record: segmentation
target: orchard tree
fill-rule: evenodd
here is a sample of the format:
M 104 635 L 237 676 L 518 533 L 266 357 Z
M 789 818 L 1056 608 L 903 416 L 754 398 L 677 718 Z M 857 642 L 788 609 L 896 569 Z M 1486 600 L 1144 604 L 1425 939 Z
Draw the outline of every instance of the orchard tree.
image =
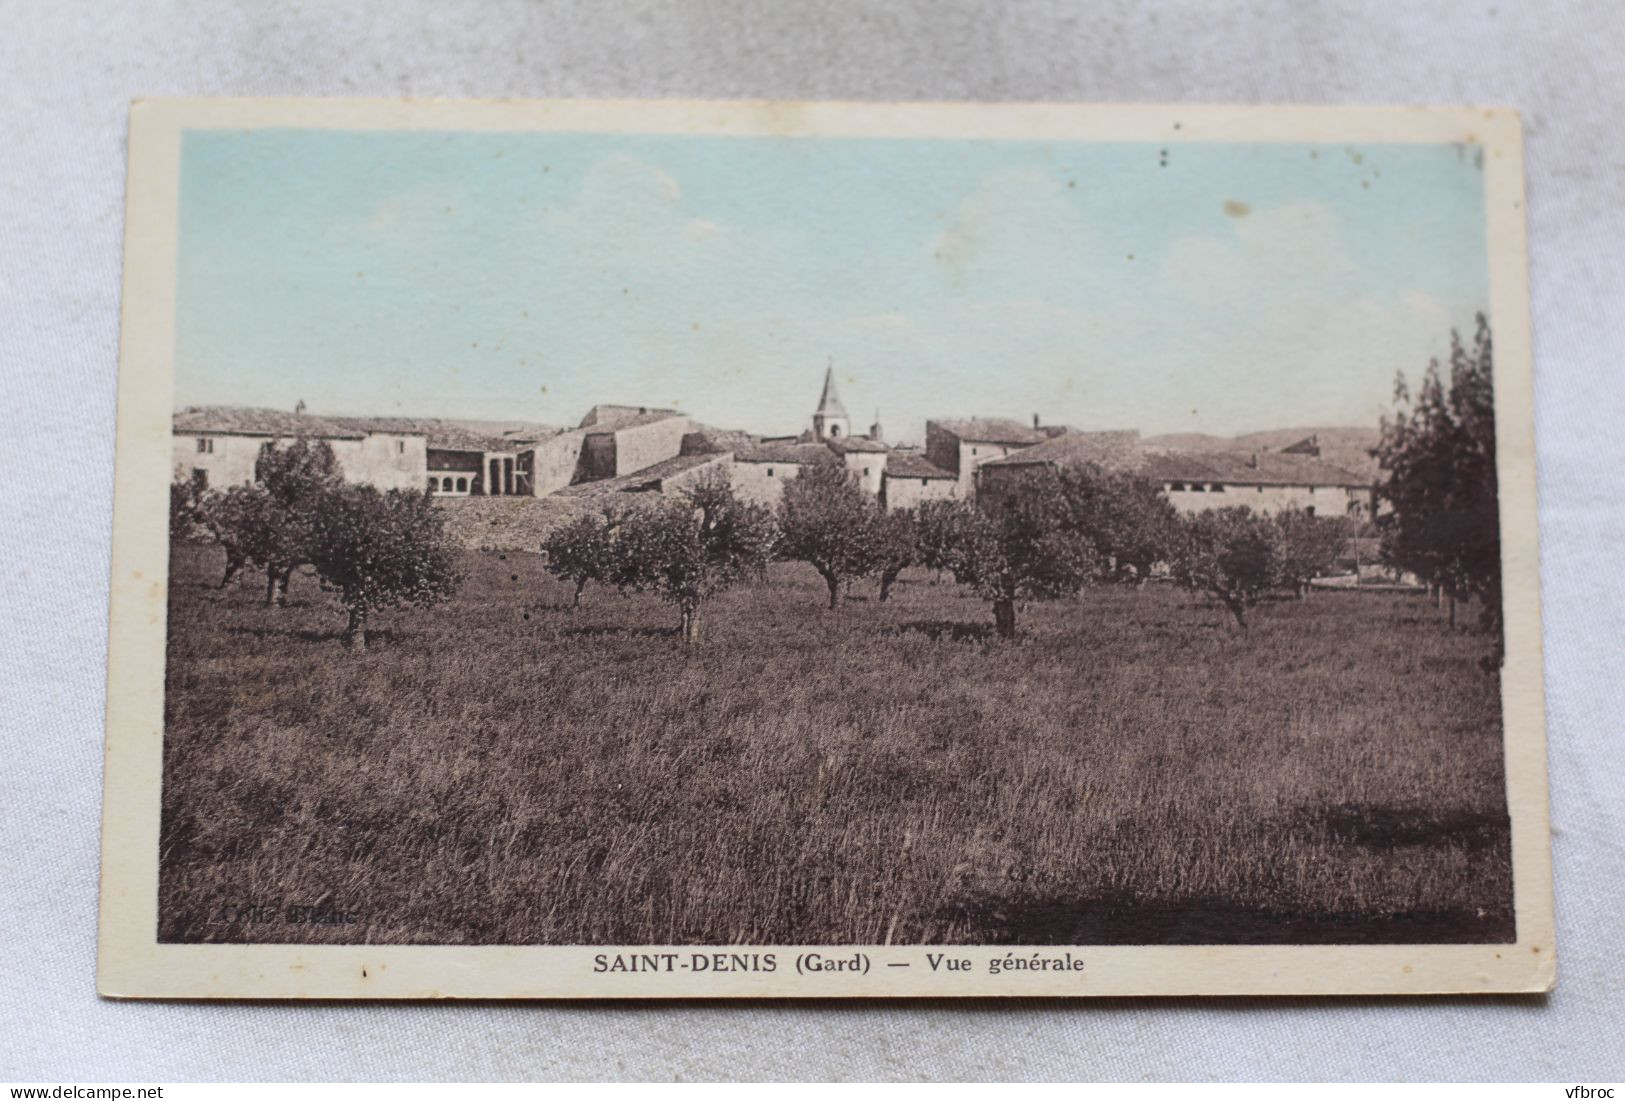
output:
M 882 565 L 878 542 L 879 506 L 872 496 L 859 487 L 853 475 L 842 465 L 832 462 L 811 464 L 785 486 L 779 509 L 779 525 L 782 535 L 781 556 L 809 563 L 821 575 L 828 589 L 830 609 L 839 607 L 842 585 L 878 572 Z
M 457 548 L 444 532 L 444 513 L 435 507 L 428 493 L 394 490 L 383 492 L 366 485 L 343 485 L 316 498 L 309 544 L 310 558 L 325 588 L 336 593 L 347 612 L 346 645 L 360 650 L 366 647 L 369 618 L 377 610 L 405 605 L 428 607 L 451 598 L 462 580 L 457 567 Z
M 874 543 L 878 568 L 879 585 L 878 600 L 883 603 L 888 599 L 892 587 L 903 570 L 921 562 L 919 518 L 912 509 L 897 509 L 877 514 L 874 520 Z
M 951 569 L 953 544 L 962 513 L 961 502 L 949 500 L 934 500 L 921 503 L 916 515 L 917 546 L 920 564 L 938 574 Z
M 1001 637 L 1015 637 L 1017 602 L 1074 595 L 1100 572 L 1100 559 L 1095 545 L 1079 526 L 1057 474 L 1047 470 L 1040 476 L 1024 477 L 1006 491 L 959 505 L 945 519 L 949 566 L 957 581 L 972 588 L 992 605 L 996 630 Z
M 313 441 L 301 435 L 285 446 L 274 440 L 262 446 L 255 463 L 255 482 L 265 488 L 279 505 L 288 508 L 298 508 L 318 498 L 325 492 L 336 489 L 342 484 L 341 472 L 331 446 L 324 440 Z
M 579 608 L 583 591 L 588 583 L 613 584 L 617 575 L 615 535 L 615 519 L 609 512 L 597 515 L 583 516 L 554 530 L 543 542 L 541 548 L 546 558 L 546 569 L 556 577 L 574 585 L 571 609 Z
M 1304 598 L 1312 580 L 1331 572 L 1355 528 L 1347 518 L 1317 516 L 1293 507 L 1277 513 L 1273 518 L 1279 584 L 1292 590 L 1299 599 Z
M 1384 419 L 1378 457 L 1384 476 L 1376 493 L 1388 507 L 1376 515 L 1385 557 L 1390 565 L 1416 573 L 1450 597 L 1452 627 L 1457 599 L 1479 598 L 1486 628 L 1501 630 L 1501 561 L 1493 381 L 1493 346 L 1487 318 L 1480 314 L 1471 349 L 1452 331 L 1448 383 L 1437 360 L 1430 363 L 1413 398 L 1402 374 L 1396 381 L 1396 413 Z
M 1113 580 L 1145 583 L 1154 564 L 1168 560 L 1177 544 L 1179 529 L 1178 515 L 1157 483 L 1126 473 L 1110 472 L 1092 463 L 1063 468 L 1059 475 L 1077 525 L 1091 537 L 1099 554 L 1108 562 Z
M 235 485 L 224 490 L 208 492 L 201 501 L 201 522 L 225 552 L 225 567 L 219 586 L 225 588 L 245 566 L 262 563 L 276 553 L 274 546 L 279 536 L 271 500 L 265 488 L 255 485 Z
M 653 591 L 679 610 L 681 637 L 686 644 L 697 644 L 701 637 L 701 611 L 706 600 L 759 573 L 773 556 L 777 534 L 770 511 L 739 499 L 733 491 L 726 471 L 719 469 L 708 472 L 675 499 L 663 500 L 628 514 L 617 532 L 615 583 L 624 590 Z
M 1241 630 L 1247 630 L 1247 611 L 1258 604 L 1268 592 L 1279 584 L 1280 576 L 1277 530 L 1273 522 L 1245 507 L 1231 507 L 1195 513 L 1182 521 L 1182 536 L 1172 564 L 1175 579 L 1185 587 L 1214 597 L 1229 610 Z

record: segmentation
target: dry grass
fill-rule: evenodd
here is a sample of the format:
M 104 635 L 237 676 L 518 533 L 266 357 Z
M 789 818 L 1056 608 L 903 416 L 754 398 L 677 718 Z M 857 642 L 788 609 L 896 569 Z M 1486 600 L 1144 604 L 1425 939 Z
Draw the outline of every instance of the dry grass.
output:
M 1168 587 L 1102 591 L 1025 610 L 1019 642 L 990 642 L 988 608 L 953 587 L 907 576 L 886 605 L 861 597 L 834 614 L 820 608 L 822 584 L 807 567 L 776 567 L 771 583 L 729 593 L 708 612 L 706 645 L 685 650 L 670 635 L 676 615 L 653 599 L 592 591 L 578 613 L 532 555 L 469 554 L 466 589 L 446 608 L 379 617 L 385 636 L 364 655 L 341 649 L 337 605 L 301 576 L 284 611 L 256 604 L 256 587 L 214 590 L 217 551 L 180 546 L 172 578 L 160 918 L 164 941 L 358 941 L 404 943 L 1222 943 L 1495 941 L 1513 937 L 1497 682 L 1476 667 L 1489 642 L 1478 634 L 1446 634 L 1426 600 L 1402 595 L 1325 593 L 1261 610 L 1250 636 L 1232 634 L 1223 613 Z M 288 905 L 352 914 L 353 925 L 287 925 Z

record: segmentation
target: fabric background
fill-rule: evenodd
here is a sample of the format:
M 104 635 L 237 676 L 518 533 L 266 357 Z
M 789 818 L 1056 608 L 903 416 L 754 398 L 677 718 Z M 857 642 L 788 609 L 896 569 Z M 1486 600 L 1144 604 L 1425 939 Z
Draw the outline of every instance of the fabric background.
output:
M 1622 547 L 1625 384 L 1620 365 L 1625 158 L 1618 135 L 1625 6 L 1596 3 L 1281 0 L 1225 3 L 1039 2 L 735 3 L 368 0 L 103 5 L 76 0 L 3 0 L 0 74 L 0 563 L 0 1080 L 674 1078 L 1427 1078 L 1585 1081 L 1625 1076 L 1624 805 L 1617 792 L 1625 770 Z M 1511 104 L 1527 121 L 1545 615 L 1561 985 L 1546 999 L 1266 1000 L 768 1005 L 152 1004 L 99 1001 L 93 989 L 106 607 L 126 114 L 129 99 L 145 94 L 596 96 Z

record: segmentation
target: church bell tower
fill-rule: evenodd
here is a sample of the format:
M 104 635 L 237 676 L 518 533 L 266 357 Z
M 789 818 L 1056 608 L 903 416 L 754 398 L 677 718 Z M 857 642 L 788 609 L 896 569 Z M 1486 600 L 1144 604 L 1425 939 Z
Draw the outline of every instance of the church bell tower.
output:
M 819 405 L 813 416 L 813 427 L 815 436 L 820 441 L 850 436 L 850 418 L 836 391 L 832 362 L 827 368 Z

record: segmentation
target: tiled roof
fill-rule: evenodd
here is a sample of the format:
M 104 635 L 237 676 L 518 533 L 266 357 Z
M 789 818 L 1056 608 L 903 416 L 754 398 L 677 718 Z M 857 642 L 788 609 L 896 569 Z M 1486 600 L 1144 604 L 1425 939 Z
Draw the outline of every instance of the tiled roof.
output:
M 438 450 L 492 452 L 521 450 L 527 445 L 557 434 L 557 429 L 532 422 L 498 421 L 400 417 L 339 417 L 329 419 L 341 424 L 366 431 L 426 435 L 428 448 Z
M 737 462 L 770 462 L 804 464 L 834 461 L 834 454 L 822 443 L 763 443 L 758 445 L 737 447 L 732 451 Z
M 260 408 L 221 406 L 192 406 L 173 415 L 174 431 L 288 437 L 303 435 L 314 438 L 341 439 L 360 439 L 369 434 L 422 435 L 430 449 L 461 451 L 513 451 L 557 433 L 555 428 L 531 422 L 466 420 L 408 417 L 320 416 Z
M 672 411 L 658 410 L 634 415 L 585 427 L 586 435 L 603 435 L 667 420 L 682 415 Z
M 611 478 L 576 484 L 557 491 L 553 496 L 570 497 L 590 497 L 626 491 L 634 491 L 656 486 L 665 479 L 692 469 L 725 460 L 724 454 L 678 455 L 637 471 Z
M 997 418 L 974 418 L 970 419 L 944 419 L 929 421 L 928 427 L 933 424 L 967 442 L 976 442 L 1002 444 L 1036 444 L 1045 439 L 1044 435 L 1017 421 Z
M 642 416 L 654 414 L 676 415 L 676 410 L 652 407 L 601 403 L 593 406 L 583 417 L 578 427 L 582 428 L 607 427 Z
M 883 443 L 863 437 L 843 437 L 830 438 L 825 442 L 828 447 L 840 452 L 884 452 L 891 450 Z
M 935 465 L 916 453 L 894 452 L 888 456 L 884 474 L 888 477 L 931 478 L 955 480 L 956 475 Z
M 986 462 L 983 466 L 1015 466 L 1048 463 L 1063 464 L 1074 463 L 1095 463 L 1109 468 L 1122 469 L 1138 466 L 1142 459 L 1139 450 L 1139 433 L 1133 430 L 1119 431 L 1083 432 L 1073 430 L 1056 435 L 1045 442 Z
M 1359 475 L 1310 456 L 1272 452 L 1245 453 L 1239 452 L 1165 452 L 1146 454 L 1139 472 L 1154 481 L 1220 483 L 1226 484 L 1331 486 L 1363 488 L 1370 483 Z
M 305 436 L 315 438 L 340 439 L 359 439 L 365 436 L 365 430 L 345 425 L 337 419 L 264 408 L 221 406 L 190 406 L 174 414 L 172 423 L 175 433 L 213 433 L 281 437 Z

